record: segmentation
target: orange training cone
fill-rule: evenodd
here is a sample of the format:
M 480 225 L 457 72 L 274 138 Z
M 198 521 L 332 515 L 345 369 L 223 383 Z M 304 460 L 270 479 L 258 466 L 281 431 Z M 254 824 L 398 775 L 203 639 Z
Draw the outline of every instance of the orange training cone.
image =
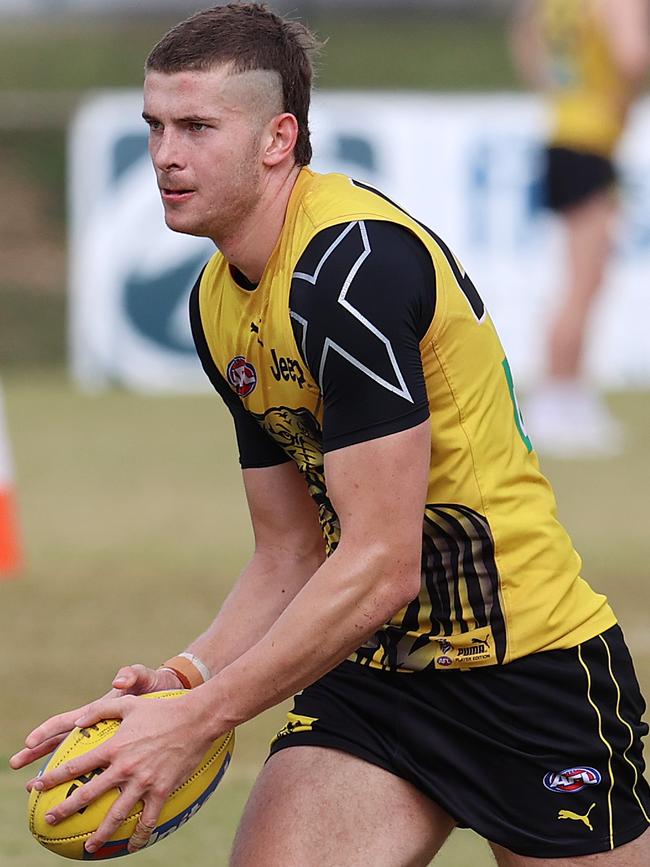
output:
M 12 467 L 7 430 L 5 422 L 2 394 L 0 389 L 0 579 L 4 578 L 18 569 L 21 564 L 21 554 L 16 525 Z

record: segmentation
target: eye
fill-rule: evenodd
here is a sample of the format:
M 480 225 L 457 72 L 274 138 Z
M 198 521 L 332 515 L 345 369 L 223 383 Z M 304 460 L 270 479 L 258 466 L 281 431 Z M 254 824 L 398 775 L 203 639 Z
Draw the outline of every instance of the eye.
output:
M 152 132 L 162 130 L 163 127 L 161 122 L 151 119 L 146 119 L 146 122 Z
M 198 121 L 196 122 L 191 122 L 187 125 L 191 132 L 195 132 L 199 133 L 207 129 L 207 124 Z

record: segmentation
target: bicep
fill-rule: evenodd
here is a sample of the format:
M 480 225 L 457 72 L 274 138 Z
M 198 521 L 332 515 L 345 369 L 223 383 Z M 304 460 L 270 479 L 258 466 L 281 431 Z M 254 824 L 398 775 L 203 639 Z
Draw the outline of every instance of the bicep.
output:
M 306 483 L 294 463 L 290 462 L 268 467 L 244 469 L 243 474 L 245 490 L 253 528 L 256 553 L 272 553 L 290 557 L 307 556 L 324 559 L 324 542 L 320 527 L 317 508 L 308 491 Z
M 389 546 L 396 557 L 419 555 L 421 544 L 423 514 L 426 498 L 431 445 L 430 421 L 428 420 L 412 428 L 384 437 L 363 442 L 328 453 L 325 459 L 325 470 L 329 494 L 341 524 L 341 544 L 359 546 L 379 544 Z

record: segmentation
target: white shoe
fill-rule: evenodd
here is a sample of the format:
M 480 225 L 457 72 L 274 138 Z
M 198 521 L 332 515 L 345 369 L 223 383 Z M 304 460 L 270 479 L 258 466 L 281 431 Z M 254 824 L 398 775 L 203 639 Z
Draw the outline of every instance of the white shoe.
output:
M 523 418 L 534 449 L 541 454 L 566 458 L 614 457 L 622 453 L 625 439 L 623 425 L 611 415 L 606 405 L 598 394 L 577 381 L 547 383 L 524 402 Z

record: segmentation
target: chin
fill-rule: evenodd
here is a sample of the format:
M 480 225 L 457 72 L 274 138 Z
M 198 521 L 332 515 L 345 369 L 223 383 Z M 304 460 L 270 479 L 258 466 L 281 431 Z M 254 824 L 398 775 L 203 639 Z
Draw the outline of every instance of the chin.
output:
M 202 226 L 180 218 L 176 215 L 165 215 L 165 222 L 168 228 L 172 231 L 178 233 L 200 237 L 208 237 L 207 230 Z

